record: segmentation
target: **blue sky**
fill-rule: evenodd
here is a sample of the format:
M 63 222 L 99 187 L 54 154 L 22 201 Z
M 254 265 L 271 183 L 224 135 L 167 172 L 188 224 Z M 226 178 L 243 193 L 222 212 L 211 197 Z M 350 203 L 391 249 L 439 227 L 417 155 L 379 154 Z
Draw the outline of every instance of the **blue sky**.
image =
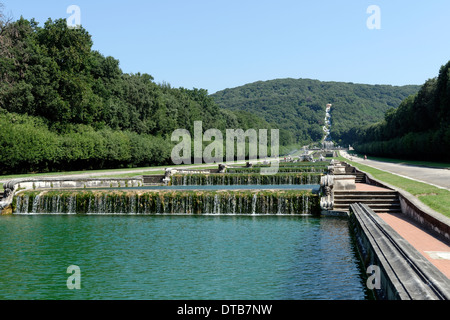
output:
M 402 85 L 409 84 L 423 84 L 427 79 L 437 76 L 440 66 L 450 61 L 450 24 L 447 17 L 450 12 L 450 0 L 413 1 L 397 0 L 393 1 L 371 0 L 318 0 L 314 1 L 292 0 L 229 0 L 225 1 L 213 0 L 129 0 L 125 1 L 109 0 L 0 0 L 5 6 L 5 11 L 17 20 L 21 16 L 27 19 L 35 18 L 42 25 L 47 19 L 68 18 L 67 9 L 70 4 L 80 6 L 82 26 L 93 36 L 94 48 L 106 56 L 110 55 L 119 60 L 123 71 L 129 73 L 150 73 L 157 82 L 167 82 L 176 87 L 208 89 L 210 93 L 256 81 L 283 78 L 307 78 L 325 81 L 340 81 L 357 83 Z M 381 11 L 381 29 L 370 30 L 365 23 L 371 15 L 366 12 L 369 5 L 377 5 Z

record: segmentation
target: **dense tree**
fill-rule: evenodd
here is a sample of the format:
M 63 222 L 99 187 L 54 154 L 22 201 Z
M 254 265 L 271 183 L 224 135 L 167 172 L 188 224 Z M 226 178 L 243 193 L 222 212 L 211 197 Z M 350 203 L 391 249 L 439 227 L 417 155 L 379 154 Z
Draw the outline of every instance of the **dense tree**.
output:
M 390 110 L 386 113 L 384 121 L 368 126 L 354 129 L 351 136 L 357 150 L 368 154 L 384 156 L 431 160 L 443 160 L 450 161 L 450 121 L 450 106 L 448 97 L 450 96 L 450 82 L 449 78 L 450 62 L 441 67 L 438 78 L 429 79 L 421 88 L 417 94 L 409 97 L 402 102 L 398 109 Z
M 194 121 L 202 121 L 204 130 L 215 128 L 223 131 L 228 128 L 272 128 L 269 123 L 249 112 L 235 112 L 221 109 L 205 89 L 173 88 L 166 83 L 156 84 L 152 76 L 144 73 L 128 74 L 122 72 L 119 61 L 111 57 L 105 57 L 100 52 L 92 50 L 92 38 L 84 28 L 68 28 L 65 19 L 49 20 L 41 27 L 37 22 L 21 18 L 13 22 L 0 24 L 0 149 L 1 173 L 102 168 L 143 165 L 170 164 L 170 155 L 173 143 L 169 140 L 173 131 L 180 128 L 189 130 L 193 134 Z

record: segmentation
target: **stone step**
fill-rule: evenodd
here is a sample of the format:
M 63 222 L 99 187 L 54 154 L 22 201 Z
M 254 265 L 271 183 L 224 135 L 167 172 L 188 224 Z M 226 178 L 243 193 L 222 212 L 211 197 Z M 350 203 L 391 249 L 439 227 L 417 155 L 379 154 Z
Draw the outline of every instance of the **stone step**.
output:
M 399 200 L 397 198 L 387 199 L 336 199 L 335 197 L 334 202 L 334 203 L 338 204 L 357 203 L 366 203 L 371 204 L 369 203 L 378 204 L 385 204 L 383 203 L 390 204 L 400 204 Z
M 334 195 L 334 199 L 349 199 L 353 200 L 362 199 L 398 199 L 398 196 L 396 195 L 347 195 L 349 196 L 343 195 Z
M 382 202 L 375 203 L 371 202 L 367 202 L 364 204 L 366 204 L 370 207 L 380 208 L 385 207 L 399 207 L 401 206 L 399 202 L 394 202 L 390 203 Z M 350 201 L 345 203 L 343 202 L 335 203 L 334 206 L 337 206 L 341 207 L 348 206 L 351 204 L 358 203 L 362 203 L 360 202 L 354 202 Z
M 368 205 L 372 210 L 376 212 L 397 213 L 401 213 L 401 207 L 397 191 L 389 190 L 382 190 L 378 191 L 334 191 L 334 210 L 341 211 L 349 211 L 350 204 L 358 203 L 362 203 Z
M 369 206 L 374 212 L 379 213 L 402 213 L 402 212 L 401 208 L 374 208 Z
M 366 179 L 365 180 L 366 176 L 364 173 L 358 172 L 357 174 L 356 172 L 356 177 L 355 182 L 358 183 L 364 183 Z
M 388 205 L 382 206 L 384 205 L 378 205 L 368 204 L 368 205 L 374 212 L 381 213 L 379 212 L 388 213 L 402 213 L 400 205 Z M 350 205 L 344 205 L 340 204 L 342 205 L 335 205 L 332 210 L 340 211 L 344 211 L 348 212 L 350 207 Z
M 357 201 L 359 202 L 351 201 L 342 201 L 336 202 L 335 200 L 334 205 L 337 206 L 349 206 L 350 204 L 359 203 L 363 203 L 369 205 L 367 206 L 380 207 L 399 207 L 401 206 L 400 202 L 396 201 L 388 202 L 384 202 L 364 201 L 365 202 Z
M 334 196 L 348 197 L 355 196 L 372 196 L 376 197 L 385 196 L 398 196 L 397 192 L 393 191 L 334 191 Z
M 400 214 L 403 212 L 399 209 L 371 209 L 376 213 L 389 213 L 396 214 L 394 213 Z M 349 212 L 349 208 L 334 208 L 333 211 L 342 212 Z
M 377 209 L 371 208 L 374 212 L 379 213 L 402 213 L 402 211 L 403 210 L 394 208 L 384 209 Z
M 144 186 L 147 185 L 154 185 L 163 183 L 163 179 L 165 178 L 165 175 L 148 175 L 150 176 L 144 175 L 143 178 L 143 182 Z
M 345 193 L 337 192 L 335 190 L 334 195 L 336 197 L 360 197 L 364 198 L 371 197 L 377 198 L 382 197 L 398 197 L 398 193 L 382 192 L 377 193 L 369 192 L 349 192 Z

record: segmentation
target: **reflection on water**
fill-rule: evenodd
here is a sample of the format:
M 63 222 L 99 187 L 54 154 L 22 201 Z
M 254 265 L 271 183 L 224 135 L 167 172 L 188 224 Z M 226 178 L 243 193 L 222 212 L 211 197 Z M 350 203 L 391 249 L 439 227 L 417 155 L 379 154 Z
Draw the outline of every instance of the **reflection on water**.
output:
M 350 239 L 347 220 L 331 218 L 256 216 L 9 216 L 0 218 L 0 231 L 2 238 L 0 253 L 0 299 L 235 299 L 239 300 L 258 299 L 365 299 L 366 295 L 358 264 Z M 81 290 L 69 290 L 65 284 L 69 275 L 66 271 L 69 265 L 78 265 L 81 271 Z

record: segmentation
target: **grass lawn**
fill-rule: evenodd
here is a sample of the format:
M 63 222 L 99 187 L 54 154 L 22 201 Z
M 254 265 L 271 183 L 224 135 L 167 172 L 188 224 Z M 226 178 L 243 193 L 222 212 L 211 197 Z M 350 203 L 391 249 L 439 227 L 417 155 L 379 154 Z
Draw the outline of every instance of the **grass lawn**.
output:
M 339 155 L 338 160 L 347 162 L 360 170 L 370 174 L 376 179 L 382 181 L 406 191 L 417 197 L 420 201 L 434 210 L 450 218 L 450 191 L 448 190 L 438 188 L 428 184 L 401 177 L 390 173 L 373 168 L 369 166 L 350 161 Z
M 419 166 L 431 167 L 436 168 L 445 168 L 450 169 L 450 163 L 441 162 L 421 161 L 410 160 L 398 159 L 390 158 L 378 157 L 370 156 L 370 159 L 373 160 L 381 161 L 385 162 L 403 164 Z M 363 158 L 364 154 L 357 153 L 356 151 L 348 151 L 349 154 Z
M 0 175 L 0 180 L 5 180 L 21 178 L 31 178 L 47 176 L 52 177 L 56 177 L 64 175 L 75 175 L 94 174 L 98 173 L 98 176 L 105 176 L 101 174 L 103 173 L 106 175 L 111 172 L 131 171 L 142 172 L 146 170 L 153 169 L 161 168 L 165 168 L 168 166 L 163 166 L 159 167 L 132 168 L 110 169 L 96 170 L 70 171 L 62 172 L 40 173 L 15 174 L 11 175 Z
M 147 175 L 163 174 L 165 168 L 169 167 L 171 166 L 164 166 L 147 167 L 137 168 L 130 168 L 112 169 L 94 170 L 72 171 L 61 172 L 47 173 L 32 173 L 24 174 L 4 175 L 0 175 L 0 180 L 10 180 L 20 178 L 52 177 L 56 177 L 66 175 L 76 175 L 95 174 L 91 177 L 96 178 L 104 177 L 123 178 L 132 177 L 144 174 Z M 200 165 L 183 165 L 179 166 L 172 166 L 175 167 L 182 167 L 187 169 L 190 167 L 195 167 Z M 205 166 L 200 169 L 213 169 L 217 168 L 217 165 Z M 117 174 L 111 175 L 110 172 L 117 172 Z M 161 170 L 154 170 L 159 169 Z
M 104 175 L 96 176 L 91 177 L 93 178 L 106 178 L 104 177 L 111 178 L 132 178 L 137 176 L 148 175 L 162 175 L 166 172 L 163 170 L 159 170 L 157 171 L 146 171 L 129 173 L 119 174 L 110 175 L 106 176 Z

